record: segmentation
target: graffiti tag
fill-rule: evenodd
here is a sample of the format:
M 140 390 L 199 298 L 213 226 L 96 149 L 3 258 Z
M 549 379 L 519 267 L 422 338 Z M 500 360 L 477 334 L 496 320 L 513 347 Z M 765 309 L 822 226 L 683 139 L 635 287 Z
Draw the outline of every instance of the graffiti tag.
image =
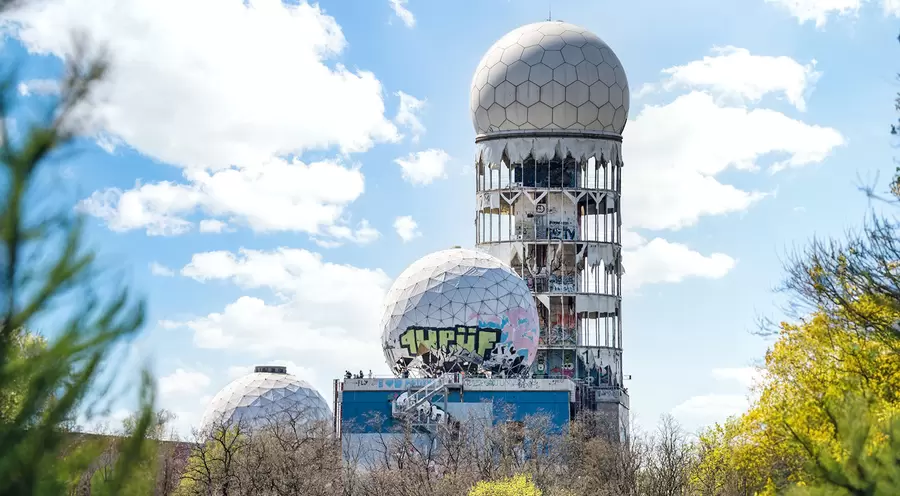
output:
M 474 327 L 458 326 L 450 328 L 419 328 L 410 326 L 400 336 L 400 343 L 411 356 L 423 355 L 430 350 L 439 350 L 448 352 L 457 347 L 487 359 L 489 353 L 500 340 L 501 336 L 501 330 L 481 327 Z

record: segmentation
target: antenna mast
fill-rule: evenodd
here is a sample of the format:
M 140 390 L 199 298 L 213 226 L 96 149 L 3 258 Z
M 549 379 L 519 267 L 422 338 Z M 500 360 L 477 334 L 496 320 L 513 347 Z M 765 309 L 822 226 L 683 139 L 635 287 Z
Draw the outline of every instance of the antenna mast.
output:
M 548 16 L 547 20 L 548 22 L 552 21 L 552 0 L 548 0 Z

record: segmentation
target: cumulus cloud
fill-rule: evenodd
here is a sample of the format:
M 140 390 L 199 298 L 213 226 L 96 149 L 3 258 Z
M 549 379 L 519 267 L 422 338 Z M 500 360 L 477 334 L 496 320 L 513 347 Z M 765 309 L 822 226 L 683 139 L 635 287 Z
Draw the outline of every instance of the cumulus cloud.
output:
M 421 114 L 426 104 L 426 100 L 422 99 L 418 99 L 411 95 L 399 91 L 394 94 L 399 97 L 400 101 L 398 111 L 394 120 L 397 124 L 406 128 L 412 133 L 412 141 L 416 143 L 425 132 L 425 127 L 421 121 Z
M 664 70 L 665 77 L 662 81 L 645 86 L 643 91 L 682 91 L 668 103 L 644 105 L 630 121 L 624 133 L 627 146 L 625 150 L 627 192 L 623 196 L 623 209 L 628 213 L 623 222 L 624 265 L 628 273 L 623 280 L 626 289 L 633 290 L 645 284 L 678 282 L 690 277 L 717 279 L 725 276 L 737 262 L 723 252 L 704 255 L 687 246 L 657 237 L 648 242 L 639 231 L 676 230 L 695 225 L 704 217 L 744 211 L 773 193 L 763 191 L 744 190 L 721 181 L 718 176 L 728 170 L 755 172 L 766 166 L 771 174 L 788 167 L 799 167 L 824 161 L 836 148 L 846 144 L 843 136 L 835 129 L 804 122 L 772 109 L 754 107 L 767 95 L 781 96 L 801 111 L 806 108 L 806 97 L 820 75 L 811 63 L 804 65 L 788 57 L 751 55 L 748 50 L 735 47 L 715 49 L 715 55 Z
M 403 178 L 414 185 L 426 185 L 431 183 L 438 179 L 445 178 L 447 165 L 450 160 L 449 154 L 443 150 L 439 149 L 428 149 L 426 150 L 412 153 L 405 157 L 395 159 L 395 162 L 401 167 Z
M 220 233 L 226 231 L 228 227 L 227 223 L 219 220 L 213 219 L 204 219 L 199 222 L 199 231 L 203 233 Z
M 320 378 L 316 372 L 308 367 L 299 365 L 294 361 L 279 359 L 265 361 L 264 365 L 281 366 L 286 367 L 288 373 L 308 382 L 312 384 L 320 383 L 320 379 L 328 381 L 332 378 Z M 235 379 L 254 372 L 255 366 L 264 364 L 262 363 L 254 363 L 252 364 L 230 366 L 227 371 L 227 374 L 230 379 Z M 328 391 L 318 388 L 329 404 L 333 403 L 331 395 L 325 393 Z
M 729 169 L 752 171 L 757 170 L 762 159 L 774 156 L 778 157 L 770 167 L 772 171 L 818 163 L 826 159 L 834 149 L 846 143 L 843 137 L 836 129 L 801 122 L 771 109 L 719 105 L 711 94 L 701 91 L 691 91 L 664 105 L 645 105 L 625 130 L 628 194 L 622 197 L 628 213 L 627 228 L 664 229 L 678 229 L 696 224 L 701 217 L 743 211 L 766 196 L 765 192 L 743 190 L 719 181 L 716 176 Z
M 801 23 L 812 22 L 819 28 L 823 28 L 831 17 L 856 16 L 865 3 L 876 4 L 880 3 L 884 15 L 900 17 L 900 0 L 764 0 L 768 3 L 774 4 L 787 11 Z
M 415 27 L 415 18 L 411 11 L 410 11 L 405 7 L 409 0 L 389 0 L 392 9 L 397 17 L 403 22 L 406 27 L 411 28 Z
M 201 213 L 217 217 L 226 217 L 233 223 L 240 223 L 257 232 L 304 232 L 314 235 L 364 243 L 372 240 L 372 227 L 363 220 L 352 230 L 344 220 L 344 208 L 364 192 L 364 177 L 358 168 L 345 166 L 337 162 L 327 161 L 306 164 L 298 160 L 272 159 L 260 165 L 225 169 L 213 172 L 197 169 L 184 169 L 184 182 L 165 181 L 140 185 L 128 190 L 113 188 L 97 192 L 79 204 L 82 210 L 105 221 L 111 230 L 118 231 L 145 230 L 148 235 L 177 235 L 190 231 L 194 225 L 191 217 Z M 209 232 L 221 226 L 221 221 L 206 219 L 200 229 Z
M 758 384 L 764 376 L 764 371 L 758 367 L 740 367 L 736 368 L 717 368 L 712 370 L 712 375 L 716 380 L 723 381 L 731 381 L 736 383 L 744 388 L 749 389 Z
M 682 65 L 668 68 L 661 72 L 667 77 L 661 83 L 645 85 L 638 94 L 644 94 L 651 91 L 662 90 L 670 91 L 679 88 L 703 88 L 716 95 L 739 103 L 743 101 L 758 102 L 767 94 L 780 94 L 799 110 L 806 110 L 806 97 L 822 74 L 815 70 L 816 61 L 803 65 L 788 56 L 768 56 L 752 55 L 747 49 L 730 46 L 713 48 L 714 55 Z
M 150 265 L 151 274 L 158 276 L 169 277 L 174 276 L 174 271 L 170 268 L 156 262 L 152 262 Z
M 741 414 L 749 408 L 755 396 L 751 388 L 757 384 L 763 376 L 762 370 L 756 367 L 739 367 L 735 368 L 717 368 L 712 370 L 711 375 L 718 382 L 739 386 L 743 393 L 704 394 L 691 397 L 673 408 L 672 414 L 682 418 L 688 418 L 705 422 L 723 421 L 730 416 Z
M 676 283 L 691 277 L 718 279 L 723 277 L 735 266 L 736 261 L 726 254 L 716 253 L 706 256 L 692 250 L 686 245 L 669 242 L 659 237 L 648 242 L 624 251 L 622 260 L 627 272 L 623 280 L 624 289 L 628 292 L 646 284 L 663 283 Z
M 380 349 L 380 323 L 383 299 L 391 280 L 383 271 L 326 262 L 320 254 L 298 249 L 281 248 L 271 251 L 241 250 L 237 253 L 222 251 L 200 253 L 193 256 L 191 262 L 181 269 L 181 274 L 201 282 L 228 281 L 244 289 L 259 289 L 271 291 L 272 300 L 244 295 L 226 306 L 222 311 L 183 320 L 160 322 L 163 328 L 189 330 L 197 347 L 211 349 L 231 349 L 251 353 L 262 359 L 268 358 L 290 360 L 314 371 L 321 380 L 341 376 L 346 369 L 387 372 Z M 318 383 L 318 388 L 330 391 L 330 384 Z
M 160 377 L 158 381 L 159 392 L 163 395 L 194 395 L 205 390 L 210 383 L 210 377 L 201 372 L 179 368 L 170 374 Z
M 410 216 L 401 216 L 396 218 L 393 225 L 397 233 L 404 242 L 408 242 L 417 237 L 421 236 L 421 232 L 419 231 L 417 222 Z
M 349 152 L 363 152 L 379 142 L 399 140 L 398 129 L 386 116 L 382 85 L 372 72 L 348 69 L 336 61 L 347 44 L 340 26 L 318 6 L 302 1 L 295 5 L 277 0 L 222 1 L 218 0 L 135 0 L 124 3 L 105 0 L 52 0 L 26 3 L 23 8 L 7 12 L 5 28 L 34 52 L 65 56 L 74 53 L 72 32 L 86 32 L 95 43 L 108 46 L 113 69 L 97 91 L 97 102 L 91 110 L 94 127 L 120 138 L 138 151 L 168 164 L 218 169 L 262 163 L 272 156 L 333 147 Z
M 817 27 L 823 27 L 826 23 L 829 17 L 833 16 L 856 15 L 861 7 L 863 0 L 764 0 L 768 3 L 777 5 L 783 9 L 787 10 L 792 16 L 796 17 L 799 23 L 814 22 Z M 892 0 L 884 0 L 886 4 Z

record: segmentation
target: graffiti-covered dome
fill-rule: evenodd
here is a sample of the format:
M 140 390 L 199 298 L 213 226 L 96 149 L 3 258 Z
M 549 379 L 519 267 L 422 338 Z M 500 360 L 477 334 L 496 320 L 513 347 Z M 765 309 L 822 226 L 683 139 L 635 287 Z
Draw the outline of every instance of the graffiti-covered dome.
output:
M 467 249 L 450 249 L 429 254 L 411 265 L 398 277 L 386 296 L 382 341 L 387 363 L 398 376 L 406 371 L 417 376 L 431 376 L 450 371 L 474 373 L 489 371 L 497 375 L 514 376 L 527 373 L 535 358 L 539 331 L 539 320 L 533 298 L 525 281 L 499 259 L 486 253 Z

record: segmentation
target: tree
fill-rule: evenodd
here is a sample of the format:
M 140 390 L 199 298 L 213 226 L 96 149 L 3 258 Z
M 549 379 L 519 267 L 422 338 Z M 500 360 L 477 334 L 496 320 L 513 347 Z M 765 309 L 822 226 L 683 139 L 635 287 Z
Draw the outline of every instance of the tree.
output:
M 830 403 L 826 409 L 830 424 L 835 432 L 835 440 L 842 448 L 838 455 L 806 436 L 797 433 L 798 438 L 810 456 L 809 470 L 816 475 L 816 480 L 808 486 L 796 487 L 790 494 L 796 496 L 865 495 L 887 495 L 900 494 L 900 416 L 894 416 L 883 422 L 873 419 L 870 400 L 863 395 L 849 394 L 847 401 Z
M 11 340 L 5 361 L 16 366 L 22 366 L 26 362 L 37 356 L 42 352 L 46 350 L 47 342 L 43 336 L 23 329 L 19 329 L 11 334 Z M 20 411 L 22 402 L 25 396 L 29 377 L 23 374 L 10 382 L 8 387 L 0 393 L 0 422 L 12 422 L 16 415 Z
M 499 479 L 495 481 L 481 481 L 476 484 L 468 494 L 468 496 L 542 496 L 542 491 L 535 486 L 529 475 L 515 475 L 515 476 Z
M 15 80 L 9 76 L 0 83 L 0 220 L 0 391 L 22 390 L 23 394 L 10 397 L 0 394 L 0 411 L 9 416 L 0 420 L 0 494 L 65 494 L 77 464 L 88 463 L 80 457 L 61 459 L 71 446 L 71 436 L 60 427 L 82 407 L 103 400 L 110 385 L 100 375 L 117 344 L 139 332 L 143 319 L 143 304 L 133 301 L 124 285 L 117 289 L 100 271 L 93 252 L 83 246 L 82 220 L 70 207 L 47 201 L 47 197 L 57 199 L 59 191 L 48 191 L 36 180 L 73 143 L 80 130 L 78 115 L 107 68 L 103 57 L 80 49 L 69 61 L 59 100 L 47 117 L 33 124 L 21 139 L 11 135 L 5 125 L 15 94 Z M 120 495 L 140 453 L 142 438 L 150 425 L 154 385 L 146 373 L 140 389 L 141 415 L 133 436 L 123 443 L 110 489 Z M 53 310 L 56 326 L 47 329 L 52 340 L 25 360 L 12 358 L 23 332 Z M 14 8 L 14 2 L 1 0 L 0 9 Z
M 639 494 L 653 496 L 679 496 L 687 493 L 689 485 L 689 477 L 693 463 L 693 447 L 687 440 L 684 432 L 672 416 L 664 415 L 661 420 L 657 434 L 652 439 L 645 466 L 639 481 Z

